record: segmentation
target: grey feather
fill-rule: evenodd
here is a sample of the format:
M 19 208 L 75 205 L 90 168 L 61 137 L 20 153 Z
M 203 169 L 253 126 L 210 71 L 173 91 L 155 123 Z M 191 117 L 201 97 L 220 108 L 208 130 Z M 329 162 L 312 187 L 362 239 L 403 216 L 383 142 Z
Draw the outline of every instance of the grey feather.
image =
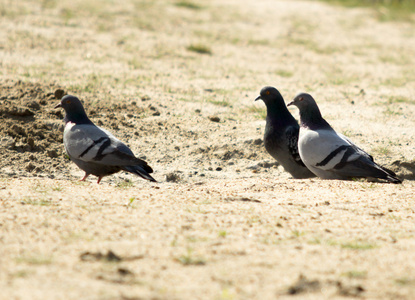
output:
M 337 134 L 334 130 L 322 117 L 319 109 L 315 101 L 311 95 L 305 93 L 301 93 L 295 97 L 293 101 L 287 105 L 294 105 L 298 107 L 300 111 L 300 118 L 301 124 L 298 144 L 300 156 L 307 167 L 316 175 L 324 179 L 335 179 L 348 180 L 361 177 L 366 178 L 377 178 L 386 180 L 393 183 L 402 183 L 395 173 L 375 163 L 373 157 L 357 146 L 349 139 L 343 135 Z
M 89 120 L 79 99 L 73 96 L 67 95 L 61 101 L 55 108 L 61 107 L 65 109 L 65 128 L 63 138 L 65 149 L 71 160 L 81 169 L 85 171 L 84 181 L 90 174 L 98 176 L 98 184 L 103 177 L 119 172 L 122 170 L 135 174 L 151 181 L 157 181 L 148 174 L 153 172 L 152 168 L 143 160 L 136 158 L 131 149 L 114 136 L 108 131 L 97 126 Z
M 262 89 L 259 96 L 255 100 L 263 100 L 267 108 L 267 114 L 265 131 L 264 136 L 264 144 L 267 152 L 283 166 L 285 170 L 291 174 L 295 178 L 306 178 L 315 177 L 315 175 L 305 166 L 300 157 L 298 150 L 298 144 L 299 126 L 297 122 L 288 110 L 286 106 L 283 98 L 276 88 L 267 86 Z

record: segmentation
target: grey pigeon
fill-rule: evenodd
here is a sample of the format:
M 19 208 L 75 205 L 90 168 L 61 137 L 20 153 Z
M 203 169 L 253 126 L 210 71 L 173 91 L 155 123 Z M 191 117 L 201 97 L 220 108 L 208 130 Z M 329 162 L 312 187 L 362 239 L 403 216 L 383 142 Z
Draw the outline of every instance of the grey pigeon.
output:
M 299 93 L 288 106 L 293 105 L 298 106 L 300 113 L 300 122 L 301 122 L 298 146 L 301 158 L 307 167 L 314 173 L 321 178 L 326 179 L 331 179 L 350 180 L 354 178 L 377 178 L 386 180 L 393 183 L 401 183 L 402 181 L 398 179 L 395 173 L 375 163 L 373 157 L 358 147 L 346 137 L 338 133 L 324 120 L 316 103 L 311 95 L 304 93 Z
M 283 166 L 286 171 L 290 173 L 293 177 L 298 179 L 305 178 L 316 177 L 310 170 L 309 171 L 301 159 L 298 150 L 298 145 L 299 125 L 295 119 L 288 110 L 282 97 L 278 90 L 273 87 L 267 86 L 261 89 L 260 94 L 255 100 L 256 101 L 260 99 L 263 100 L 267 108 L 266 126 L 264 136 L 264 144 L 267 152 Z
M 85 176 L 80 180 L 83 181 L 91 174 L 98 177 L 98 184 L 103 177 L 116 173 L 123 170 L 134 174 L 151 181 L 156 182 L 154 178 L 148 174 L 154 171 L 145 161 L 135 157 L 132 151 L 123 143 L 106 130 L 95 125 L 87 116 L 83 106 L 78 98 L 70 95 L 67 95 L 62 98 L 60 103 L 55 106 L 55 109 L 60 107 L 64 109 L 66 113 L 64 120 L 65 126 L 63 137 L 64 145 L 67 153 L 71 160 L 81 169 L 85 172 Z

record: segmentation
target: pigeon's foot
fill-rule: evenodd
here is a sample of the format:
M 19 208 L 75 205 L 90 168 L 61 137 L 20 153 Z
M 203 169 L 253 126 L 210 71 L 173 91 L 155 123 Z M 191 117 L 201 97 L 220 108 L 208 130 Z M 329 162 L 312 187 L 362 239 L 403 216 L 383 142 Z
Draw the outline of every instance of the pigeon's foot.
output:
M 79 181 L 85 181 L 90 174 L 85 173 L 85 176 Z

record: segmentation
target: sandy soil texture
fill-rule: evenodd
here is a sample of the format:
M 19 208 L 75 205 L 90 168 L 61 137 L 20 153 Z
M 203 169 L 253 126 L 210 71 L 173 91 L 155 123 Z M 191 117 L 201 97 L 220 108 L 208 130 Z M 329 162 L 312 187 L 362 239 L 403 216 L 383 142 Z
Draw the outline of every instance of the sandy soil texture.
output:
M 0 2 L 0 288 L 0 299 L 323 299 L 327 298 L 415 299 L 415 87 L 415 24 L 406 22 L 381 22 L 371 9 L 349 9 L 312 1 L 177 1 L 169 0 L 149 1 L 127 0 L 121 4 L 108 0 L 74 1 L 4 1 Z M 288 102 L 300 91 L 312 93 L 329 123 L 375 157 L 377 162 L 395 171 L 405 182 L 401 185 L 357 181 L 294 180 L 264 150 L 262 139 L 265 123 L 265 105 L 254 100 L 264 85 L 276 86 Z M 80 183 L 83 173 L 67 159 L 62 143 L 63 111 L 53 109 L 63 94 L 74 94 L 82 100 L 90 118 L 128 144 L 136 155 L 149 163 L 159 183 L 150 183 L 130 174 L 120 173 L 104 178 L 99 186 L 93 176 Z

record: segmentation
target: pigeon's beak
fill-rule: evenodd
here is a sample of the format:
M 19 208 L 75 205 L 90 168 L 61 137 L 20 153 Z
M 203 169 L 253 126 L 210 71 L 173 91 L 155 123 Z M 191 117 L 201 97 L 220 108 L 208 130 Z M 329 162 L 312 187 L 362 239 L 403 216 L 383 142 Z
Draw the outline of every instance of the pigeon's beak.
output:
M 58 103 L 54 108 L 55 109 L 62 107 L 61 104 L 62 103 Z
M 287 107 L 293 105 L 294 105 L 294 101 L 293 101 L 289 103 L 288 102 Z
M 262 100 L 261 95 L 259 95 L 255 100 L 255 101 L 260 100 Z

